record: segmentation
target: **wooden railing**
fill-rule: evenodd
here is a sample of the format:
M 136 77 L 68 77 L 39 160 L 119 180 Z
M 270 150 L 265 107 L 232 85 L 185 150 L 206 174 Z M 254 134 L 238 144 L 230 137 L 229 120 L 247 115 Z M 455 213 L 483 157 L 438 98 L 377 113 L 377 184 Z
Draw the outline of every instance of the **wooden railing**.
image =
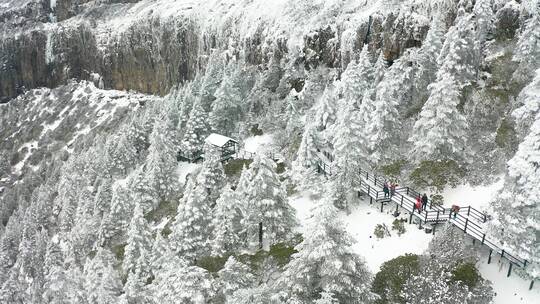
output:
M 491 258 L 494 253 L 500 255 L 501 258 L 507 259 L 510 263 L 507 276 L 509 276 L 513 265 L 520 267 L 527 267 L 527 261 L 509 253 L 499 245 L 487 239 L 485 228 L 481 225 L 487 221 L 487 215 L 471 206 L 463 207 L 455 215 L 451 210 L 428 200 L 428 209 L 419 211 L 413 207 L 417 200 L 413 199 L 421 194 L 410 187 L 398 187 L 392 197 L 387 198 L 382 190 L 384 183 L 389 181 L 386 177 L 379 175 L 360 169 L 359 174 L 361 178 L 358 190 L 364 192 L 371 198 L 381 203 L 381 211 L 385 202 L 392 202 L 396 204 L 396 209 L 400 207 L 410 212 L 409 222 L 411 222 L 413 215 L 425 223 L 431 223 L 435 224 L 439 223 L 448 222 L 461 230 L 466 234 L 472 237 L 474 242 L 478 241 L 490 249 L 488 264 L 491 263 Z M 317 171 L 327 176 L 335 175 L 338 171 L 337 166 L 325 163 L 320 158 L 317 164 Z M 386 200 L 380 200 L 386 198 Z

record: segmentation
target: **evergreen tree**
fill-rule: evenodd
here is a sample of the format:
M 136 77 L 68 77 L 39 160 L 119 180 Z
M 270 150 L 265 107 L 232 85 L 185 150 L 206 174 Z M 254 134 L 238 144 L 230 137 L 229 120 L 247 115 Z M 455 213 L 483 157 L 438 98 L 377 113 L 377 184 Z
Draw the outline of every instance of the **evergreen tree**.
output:
M 288 296 L 295 296 L 300 300 L 310 303 L 322 297 L 321 292 L 332 293 L 339 303 L 372 303 L 376 297 L 370 290 L 372 277 L 363 260 L 351 249 L 352 239 L 347 233 L 342 222 L 338 221 L 337 210 L 328 196 L 322 200 L 311 210 L 312 214 L 307 224 L 303 240 L 300 244 L 295 247 L 297 253 L 293 254 L 292 259 L 286 267 L 283 275 L 278 281 L 279 286 L 284 287 Z
M 250 185 L 245 191 L 245 198 L 247 206 L 246 215 L 244 225 L 248 230 L 253 232 L 258 230 L 261 223 L 263 230 L 263 234 L 271 245 L 278 242 L 285 241 L 289 238 L 293 227 L 296 223 L 294 209 L 289 205 L 284 188 L 276 172 L 276 164 L 271 159 L 257 155 L 250 167 L 252 178 Z M 257 233 L 249 233 L 250 236 Z
M 362 167 L 366 162 L 367 156 L 365 139 L 363 136 L 362 129 L 360 124 L 359 111 L 354 109 L 352 105 L 348 105 L 347 109 L 338 122 L 337 129 L 336 139 L 334 143 L 335 161 L 337 166 L 336 175 L 334 178 L 334 183 L 337 193 L 341 196 L 336 200 L 341 203 L 340 208 L 349 208 L 349 204 L 353 202 L 356 196 L 356 189 L 358 186 L 358 173 Z
M 383 80 L 385 73 L 387 69 L 387 62 L 384 56 L 384 55 L 383 51 L 381 51 L 374 66 L 373 82 L 372 87 L 377 87 L 379 83 Z
M 104 268 L 100 284 L 95 291 L 97 295 L 97 304 L 104 304 L 117 303 L 121 294 L 122 290 L 122 283 L 119 275 L 117 271 L 113 268 L 111 264 L 107 264 Z
M 164 271 L 157 273 L 156 277 L 151 286 L 154 296 L 154 303 L 171 304 L 181 303 L 190 304 L 199 304 L 210 303 L 215 293 L 212 276 L 204 269 L 194 266 L 188 266 L 186 262 L 175 256 L 171 256 L 168 265 Z
M 192 157 L 196 155 L 202 151 L 204 145 L 204 141 L 209 132 L 209 127 L 207 121 L 207 114 L 202 106 L 200 99 L 197 99 L 194 103 L 191 111 L 189 117 L 181 144 L 182 150 L 187 156 Z
M 459 96 L 459 89 L 451 75 L 439 75 L 436 83 L 430 85 L 431 94 L 428 100 L 422 109 L 420 116 L 414 125 L 413 131 L 410 140 L 414 144 L 413 153 L 416 160 L 443 159 L 449 159 L 460 162 L 466 159 L 466 136 L 467 123 L 465 117 L 459 111 L 457 107 L 460 101 Z
M 342 75 L 343 97 L 346 102 L 357 107 L 362 99 L 365 91 L 373 87 L 374 75 L 373 66 L 371 62 L 371 57 L 368 50 L 368 45 L 366 44 L 359 55 L 358 63 L 351 61 Z
M 145 272 L 149 271 L 150 265 L 150 261 L 148 260 L 140 259 L 144 253 L 149 253 L 151 249 L 151 243 L 152 237 L 150 229 L 146 220 L 144 217 L 142 206 L 137 204 L 135 207 L 127 235 L 127 244 L 124 250 L 124 257 L 122 267 L 125 273 L 133 272 L 136 268 L 140 267 Z M 143 265 L 138 265 L 139 262 L 143 262 Z
M 212 224 L 211 226 L 214 227 L 214 237 L 212 240 L 212 250 L 215 255 L 220 255 L 238 250 L 243 246 L 245 241 L 244 228 L 242 225 L 243 213 L 243 205 L 237 194 L 230 189 L 227 185 L 219 198 L 213 211 Z
M 102 222 L 98 232 L 98 244 L 102 245 L 108 243 L 114 236 L 120 235 L 126 231 L 131 217 L 132 204 L 129 192 L 123 185 L 117 185 L 114 189 L 111 204 L 111 209 Z
M 518 67 L 514 73 L 513 77 L 519 81 L 526 82 L 532 77 L 534 77 L 535 72 L 540 66 L 540 4 L 538 1 L 535 9 L 533 10 L 531 18 L 527 20 L 523 28 L 523 32 L 520 34 L 515 53 L 512 60 L 518 63 Z
M 211 207 L 214 206 L 216 201 L 220 195 L 220 192 L 223 187 L 225 183 L 225 175 L 224 171 L 223 166 L 220 159 L 219 151 L 214 151 L 211 149 L 206 149 L 204 162 L 203 161 L 201 170 L 197 176 L 197 183 L 204 187 Z
M 120 135 L 114 136 L 110 138 L 107 142 L 107 151 L 111 158 L 112 166 L 113 171 L 117 172 L 121 174 L 125 175 L 132 166 L 134 165 L 137 158 L 137 153 L 136 149 L 130 141 L 125 133 L 121 131 Z
M 474 23 L 471 19 L 475 19 L 473 15 L 465 12 L 463 8 L 459 8 L 455 24 L 448 30 L 445 41 L 438 59 L 438 63 L 440 67 L 437 73 L 437 81 L 440 81 L 448 77 L 452 77 L 459 91 L 469 85 L 476 78 L 477 67 L 478 63 L 477 58 L 477 45 L 474 40 L 475 38 Z
M 202 106 L 205 111 L 210 111 L 212 104 L 216 98 L 216 91 L 219 89 L 222 82 L 225 68 L 225 63 L 222 57 L 220 52 L 214 51 L 210 56 L 208 61 L 200 89 L 200 93 Z
M 491 225 L 492 234 L 504 244 L 507 251 L 528 261 L 529 265 L 525 268 L 525 272 L 533 279 L 540 279 L 540 252 L 537 236 L 540 232 L 540 219 L 538 215 L 538 204 L 540 197 L 540 192 L 537 185 L 540 181 L 540 156 L 538 152 L 540 148 L 540 112 L 539 112 L 527 135 L 519 146 L 515 155 L 508 163 L 505 186 L 499 194 L 493 206 L 494 219 Z
M 315 113 L 315 123 L 318 131 L 322 131 L 329 128 L 330 126 L 334 124 L 337 118 L 337 101 L 336 94 L 334 86 L 327 86 L 324 90 L 322 96 L 316 106 Z
M 9 158 L 10 159 L 8 154 L 7 151 L 0 151 L 0 178 L 7 176 L 11 174 L 11 166 L 9 162 Z
M 256 278 L 251 272 L 250 267 L 238 261 L 234 256 L 230 256 L 227 261 L 223 267 L 218 273 L 219 280 L 218 281 L 220 291 L 226 300 L 229 298 L 238 290 L 252 287 L 255 283 Z
M 146 167 L 147 177 L 150 183 L 154 188 L 156 193 L 161 200 L 169 200 L 174 198 L 179 188 L 178 179 L 176 172 L 176 168 L 177 164 L 176 159 L 176 152 L 175 145 L 173 141 L 173 136 L 167 126 L 167 122 L 157 121 L 154 126 L 154 129 L 150 137 L 150 143 L 149 154 L 146 161 Z
M 213 130 L 221 134 L 230 135 L 236 133 L 236 125 L 239 121 L 242 115 L 240 106 L 242 101 L 240 91 L 233 79 L 234 75 L 230 74 L 225 76 L 219 88 L 215 94 L 216 100 L 213 102 L 211 111 L 209 117 L 210 124 Z
M 165 266 L 168 258 L 167 253 L 170 252 L 170 247 L 168 241 L 163 237 L 161 232 L 158 231 L 152 245 L 151 252 L 151 268 L 155 276 L 157 272 L 161 271 Z
M 401 120 L 400 114 L 398 110 L 399 102 L 396 90 L 399 90 L 400 84 L 396 82 L 395 76 L 392 70 L 387 77 L 382 80 L 377 87 L 377 94 L 374 106 L 374 111 L 372 112 L 371 119 L 367 124 L 365 129 L 368 140 L 368 146 L 373 153 L 373 158 L 377 161 L 392 159 L 395 154 L 397 154 L 400 140 Z
M 465 243 L 460 230 L 450 225 L 445 225 L 430 243 L 427 252 L 420 258 L 419 273 L 410 277 L 403 286 L 403 297 L 407 303 L 450 303 L 454 304 L 463 303 L 475 303 L 486 304 L 491 303 L 494 294 L 489 282 L 481 278 L 475 268 L 476 261 L 475 250 Z M 457 274 L 461 271 L 467 271 L 467 280 Z
M 184 194 L 184 198 L 180 202 L 176 216 L 172 225 L 172 232 L 170 236 L 170 244 L 173 250 L 182 256 L 185 260 L 192 261 L 202 255 L 207 253 L 209 237 L 211 234 L 209 227 L 211 220 L 211 209 L 205 189 L 203 185 L 197 185 L 194 180 L 190 180 Z
M 101 179 L 99 184 L 95 195 L 94 202 L 95 210 L 93 211 L 94 215 L 100 218 L 100 219 L 106 214 L 110 211 L 111 204 L 112 198 L 112 181 L 110 177 Z
M 151 176 L 144 172 L 143 167 L 139 167 L 129 175 L 128 180 L 128 187 L 130 190 L 130 196 L 134 205 L 140 205 L 142 209 L 144 214 L 146 214 L 154 210 L 158 205 L 158 193 L 159 189 L 156 189 L 153 185 L 151 180 Z
M 293 161 L 292 167 L 293 169 L 292 178 L 301 189 L 313 189 L 312 187 L 318 182 L 319 178 L 316 171 L 318 164 L 319 158 L 318 156 L 317 145 L 319 141 L 314 124 L 307 123 L 300 144 L 295 161 Z
M 148 262 L 150 258 L 148 251 L 142 250 L 138 258 L 134 268 L 128 273 L 126 284 L 124 285 L 125 299 L 128 304 L 145 304 L 150 302 L 147 288 L 147 284 L 150 274 L 148 267 Z
M 426 100 L 429 96 L 428 85 L 434 82 L 436 78 L 436 73 L 439 67 L 437 60 L 442 48 L 445 34 L 445 26 L 442 19 L 442 16 L 436 15 L 433 19 L 423 44 L 415 57 L 418 65 L 418 71 L 415 78 L 415 87 L 422 101 Z

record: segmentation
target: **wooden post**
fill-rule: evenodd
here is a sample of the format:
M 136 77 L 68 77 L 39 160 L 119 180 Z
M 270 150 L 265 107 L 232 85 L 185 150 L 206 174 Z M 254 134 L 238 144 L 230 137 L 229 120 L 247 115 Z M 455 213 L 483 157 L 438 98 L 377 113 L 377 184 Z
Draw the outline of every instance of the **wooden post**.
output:
M 507 277 L 509 277 L 510 276 L 513 264 L 514 263 L 510 262 L 509 269 L 508 270 Z
M 468 209 L 467 216 L 471 215 L 470 214 L 471 206 L 468 206 Z
M 440 211 L 438 209 L 437 211 L 436 222 L 440 221 L 439 220 L 439 215 Z
M 432 230 L 432 234 L 434 235 L 435 234 L 435 230 L 436 224 L 435 224 L 431 227 L 433 227 Z
M 395 212 L 397 213 L 398 211 L 399 206 L 400 205 L 396 204 L 396 208 Z
M 263 224 L 261 221 L 259 224 L 259 249 L 262 249 L 263 247 Z
M 381 206 L 380 210 L 381 208 L 381 212 L 382 214 L 383 210 L 384 201 L 381 201 Z
M 409 223 L 410 225 L 412 222 L 412 217 L 414 212 L 414 208 L 410 214 Z
M 400 205 L 403 206 L 403 195 L 401 195 L 401 200 Z
M 504 257 L 505 250 L 503 249 L 501 252 L 501 258 Z
M 468 225 L 469 218 L 467 218 L 465 222 L 464 231 L 465 233 Z
M 483 245 L 485 241 L 485 238 L 486 234 L 484 233 L 482 237 L 481 244 Z
M 374 202 L 372 201 L 373 199 L 370 195 L 370 205 Z
M 407 189 L 407 195 L 409 195 L 409 187 L 405 188 Z
M 530 287 L 529 285 L 529 290 L 532 290 L 534 284 L 534 280 L 535 279 L 531 280 Z
M 473 245 L 475 245 L 476 240 L 473 236 Z
M 492 251 L 494 250 L 490 249 L 490 254 L 489 252 L 488 260 L 487 264 L 490 264 L 491 263 Z

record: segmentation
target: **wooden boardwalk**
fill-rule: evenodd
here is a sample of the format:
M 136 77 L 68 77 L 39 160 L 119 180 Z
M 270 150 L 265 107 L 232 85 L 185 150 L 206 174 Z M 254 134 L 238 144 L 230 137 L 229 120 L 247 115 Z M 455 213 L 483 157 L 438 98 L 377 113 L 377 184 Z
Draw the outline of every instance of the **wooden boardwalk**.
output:
M 528 261 L 511 254 L 500 245 L 490 240 L 487 234 L 487 215 L 471 206 L 461 207 L 455 218 L 450 209 L 436 204 L 429 200 L 426 209 L 420 212 L 414 209 L 415 199 L 420 193 L 409 187 L 402 187 L 396 188 L 395 194 L 391 197 L 385 197 L 383 190 L 384 183 L 389 180 L 383 176 L 377 175 L 361 169 L 358 174 L 361 177 L 358 191 L 367 194 L 370 198 L 371 202 L 380 203 L 381 212 L 385 205 L 392 204 L 396 205 L 396 211 L 400 208 L 404 209 L 409 212 L 409 223 L 412 223 L 414 216 L 421 225 L 426 224 L 432 225 L 434 234 L 436 225 L 448 222 L 461 230 L 473 239 L 473 243 L 479 242 L 483 246 L 487 246 L 489 250 L 488 264 L 491 263 L 491 258 L 495 254 L 509 261 L 509 265 L 507 276 L 510 276 L 513 265 L 526 268 Z M 335 175 L 339 169 L 325 162 L 320 158 L 317 167 L 318 172 L 327 176 Z M 530 286 L 532 289 L 533 281 Z

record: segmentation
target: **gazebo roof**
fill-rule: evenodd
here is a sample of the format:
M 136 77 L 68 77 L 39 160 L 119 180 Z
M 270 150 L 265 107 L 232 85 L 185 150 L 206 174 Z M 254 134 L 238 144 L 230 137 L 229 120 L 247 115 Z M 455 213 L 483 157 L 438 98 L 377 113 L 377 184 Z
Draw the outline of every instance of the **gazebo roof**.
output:
M 233 139 L 216 133 L 212 133 L 205 139 L 205 143 L 213 145 L 218 147 L 222 147 L 227 143 L 230 141 L 235 142 L 233 143 L 238 143 L 237 141 Z

